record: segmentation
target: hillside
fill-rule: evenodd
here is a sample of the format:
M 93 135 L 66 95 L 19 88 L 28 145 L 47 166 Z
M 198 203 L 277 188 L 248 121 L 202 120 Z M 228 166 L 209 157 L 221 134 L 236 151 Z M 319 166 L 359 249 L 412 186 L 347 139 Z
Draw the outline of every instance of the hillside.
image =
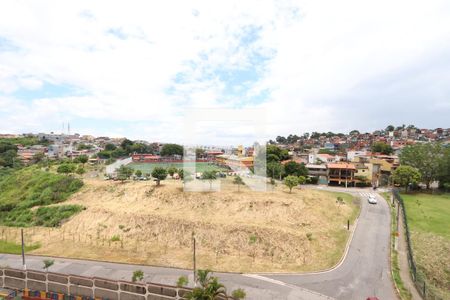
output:
M 33 166 L 14 171 L 2 172 L 0 179 L 0 224 L 10 226 L 57 226 L 64 219 L 66 219 L 75 213 L 81 210 L 82 206 L 66 205 L 54 207 L 48 205 L 62 202 L 78 190 L 83 186 L 83 182 L 78 179 L 62 175 L 50 173 L 42 170 L 36 166 Z
M 353 199 L 350 195 L 303 189 L 295 189 L 291 194 L 281 185 L 272 192 L 254 192 L 242 187 L 240 193 L 229 179 L 222 181 L 222 192 L 184 193 L 180 181 L 166 180 L 158 189 L 153 182 L 130 182 L 124 183 L 94 180 L 87 180 L 84 188 L 68 200 L 68 204 L 83 206 L 87 209 L 76 215 L 57 229 L 34 228 L 27 238 L 30 243 L 39 243 L 41 248 L 32 252 L 41 254 L 181 267 L 192 268 L 192 231 L 197 235 L 198 267 L 229 271 L 305 271 L 329 268 L 338 262 L 343 253 L 348 234 L 346 227 L 347 219 L 354 220 L 358 212 L 359 201 Z M 345 204 L 336 204 L 336 196 L 343 196 Z

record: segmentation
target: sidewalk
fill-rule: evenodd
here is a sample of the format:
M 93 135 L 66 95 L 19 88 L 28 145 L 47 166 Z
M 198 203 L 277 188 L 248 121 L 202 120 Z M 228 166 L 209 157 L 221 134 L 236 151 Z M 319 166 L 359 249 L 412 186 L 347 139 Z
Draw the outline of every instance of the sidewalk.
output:
M 407 253 L 407 246 L 404 226 L 403 217 L 400 209 L 399 227 L 398 250 L 397 248 L 399 265 L 400 272 L 400 276 L 407 290 L 409 290 L 412 296 L 411 300 L 422 300 L 422 298 L 419 294 L 416 289 L 413 281 L 410 274 Z

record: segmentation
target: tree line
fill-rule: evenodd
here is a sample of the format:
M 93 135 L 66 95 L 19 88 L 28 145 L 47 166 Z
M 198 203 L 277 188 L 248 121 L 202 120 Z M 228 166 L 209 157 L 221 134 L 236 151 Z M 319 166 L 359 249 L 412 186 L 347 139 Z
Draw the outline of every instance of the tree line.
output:
M 392 174 L 392 178 L 393 182 L 405 188 L 405 191 L 409 187 L 414 188 L 420 183 L 424 183 L 427 189 L 430 189 L 431 184 L 437 180 L 439 183 L 439 187 L 446 190 L 450 190 L 450 146 L 445 146 L 441 143 L 421 143 L 404 147 L 399 157 L 401 166 L 396 169 Z

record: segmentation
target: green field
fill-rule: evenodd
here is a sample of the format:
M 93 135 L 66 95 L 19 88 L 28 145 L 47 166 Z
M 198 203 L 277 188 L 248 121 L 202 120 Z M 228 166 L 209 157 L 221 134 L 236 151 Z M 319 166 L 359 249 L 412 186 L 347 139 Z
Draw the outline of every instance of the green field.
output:
M 413 248 L 413 253 L 415 257 L 419 270 L 433 286 L 437 287 L 436 292 L 440 294 L 443 299 L 450 299 L 450 198 L 450 194 L 437 195 L 423 194 L 402 194 L 404 200 Z
M 147 173 L 151 173 L 154 168 L 157 167 L 164 167 L 162 168 L 174 167 L 178 169 L 182 169 L 184 165 L 183 163 L 132 163 L 128 165 L 128 166 L 136 170 L 141 170 L 144 174 Z M 194 166 L 194 164 L 196 164 L 196 172 L 212 171 L 213 170 L 220 171 L 224 171 L 227 169 L 205 162 L 199 162 L 195 163 L 193 162 L 191 163 L 187 163 L 188 167 L 190 168 Z
M 21 245 L 15 243 L 2 240 L 0 240 L 0 253 L 15 254 L 21 254 Z M 28 252 L 39 248 L 40 246 L 37 244 L 29 246 L 25 246 L 25 252 Z

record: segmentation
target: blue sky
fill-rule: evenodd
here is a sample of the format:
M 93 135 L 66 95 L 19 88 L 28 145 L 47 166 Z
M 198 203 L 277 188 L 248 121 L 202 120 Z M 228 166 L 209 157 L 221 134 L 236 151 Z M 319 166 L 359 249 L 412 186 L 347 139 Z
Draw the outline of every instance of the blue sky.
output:
M 446 1 L 433 1 L 425 6 L 419 1 L 409 1 L 366 3 L 359 1 L 321 2 L 287 1 L 225 1 L 221 2 L 201 1 L 190 3 L 171 1 L 157 4 L 138 1 L 132 5 L 124 3 L 110 3 L 107 10 L 101 3 L 81 1 L 67 5 L 53 2 L 25 3 L 4 0 L 0 5 L 0 133 L 9 133 L 61 131 L 62 123 L 70 122 L 72 131 L 84 134 L 119 136 L 165 142 L 186 142 L 186 115 L 193 109 L 229 110 L 243 113 L 251 122 L 253 109 L 264 112 L 265 132 L 254 138 L 271 138 L 277 135 L 315 131 L 347 132 L 354 128 L 366 131 L 384 127 L 389 124 L 415 124 L 421 127 L 450 127 L 450 4 Z M 206 125 L 198 129 L 203 143 L 217 144 L 251 143 L 252 129 L 234 121 L 218 120 L 217 124 Z

